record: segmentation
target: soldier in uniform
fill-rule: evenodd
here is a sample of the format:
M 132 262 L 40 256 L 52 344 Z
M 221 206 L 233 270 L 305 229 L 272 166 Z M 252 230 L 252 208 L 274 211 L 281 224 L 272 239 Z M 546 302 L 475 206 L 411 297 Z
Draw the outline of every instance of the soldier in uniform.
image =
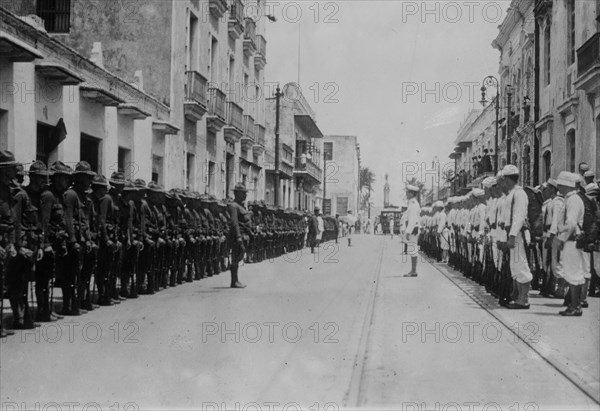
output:
M 9 299 L 13 314 L 13 329 L 35 329 L 35 325 L 28 300 L 28 286 L 31 279 L 33 268 L 34 253 L 37 254 L 38 248 L 37 229 L 38 225 L 37 218 L 37 210 L 33 207 L 27 192 L 21 187 L 18 178 L 10 183 L 13 206 L 14 224 L 14 246 L 17 254 L 7 262 L 6 269 L 6 282 Z M 17 173 L 25 174 L 20 162 L 17 166 Z
M 517 167 L 513 165 L 506 165 L 502 171 L 503 176 L 502 181 L 502 185 L 507 196 L 505 203 L 509 217 L 506 229 L 508 238 L 506 245 L 509 251 L 510 257 L 510 270 L 511 276 L 514 281 L 513 286 L 517 288 L 514 294 L 516 298 L 508 304 L 507 308 L 512 309 L 529 309 L 528 296 L 531 282 L 533 278 L 528 262 L 526 250 L 527 245 L 526 242 L 527 236 L 525 232 L 525 222 L 527 217 L 528 203 L 528 198 L 526 193 L 518 183 L 519 179 L 519 172 Z
M 153 284 L 152 291 L 157 292 L 168 285 L 168 265 L 166 261 L 169 247 L 168 236 L 168 230 L 166 212 L 164 205 L 165 201 L 165 192 L 163 187 L 159 184 L 152 181 L 148 183 L 147 192 L 147 203 L 151 213 L 153 224 L 150 233 L 155 246 L 154 251 L 154 257 L 153 272 L 151 276 Z
M 146 199 L 147 188 L 146 183 L 143 179 L 136 179 L 133 183 L 136 190 L 135 201 L 135 206 L 136 210 L 134 216 L 138 220 L 138 224 L 133 225 L 138 227 L 138 237 L 143 246 L 138 259 L 138 266 L 136 272 L 137 288 L 139 294 L 155 294 L 156 274 L 154 270 L 155 264 L 155 242 L 153 238 L 157 231 L 155 217 Z
M 419 191 L 418 187 L 408 184 L 406 187 L 408 202 L 408 208 L 406 212 L 407 216 L 406 220 L 407 224 L 405 238 L 407 245 L 407 252 L 411 257 L 411 271 L 404 277 L 417 277 L 418 241 L 419 223 L 420 207 L 418 199 Z
M 15 230 L 16 218 L 14 208 L 14 201 L 11 190 L 11 185 L 17 174 L 17 165 L 19 164 L 15 159 L 13 153 L 7 150 L 0 150 L 0 303 L 0 339 L 15 332 L 5 330 L 2 317 L 2 312 L 4 299 L 5 281 L 10 272 L 8 269 L 13 259 L 17 257 L 18 252 L 16 247 Z
M 36 321 L 49 322 L 63 317 L 52 313 L 50 298 L 50 282 L 54 274 L 54 251 L 52 247 L 56 237 L 55 222 L 52 221 L 54 211 L 58 201 L 48 186 L 48 181 L 50 174 L 43 162 L 37 161 L 30 166 L 29 173 L 29 184 L 25 189 L 33 205 L 37 210 L 38 249 L 35 264 L 35 290 L 37 305 Z M 62 220 L 62 212 L 53 218 Z
M 117 216 L 113 202 L 112 197 L 108 195 L 109 184 L 103 175 L 99 174 L 93 177 L 92 186 L 92 192 L 91 197 L 96 213 L 95 225 L 98 236 L 98 259 L 95 276 L 95 279 L 98 290 L 98 304 L 102 306 L 107 306 L 114 305 L 111 296 L 111 279 L 113 275 L 112 271 L 114 268 L 113 263 L 117 249 L 115 234 L 114 230 L 117 224 Z
M 122 269 L 126 252 L 132 244 L 131 237 L 131 229 L 132 219 L 128 203 L 124 200 L 123 191 L 126 181 L 122 172 L 113 172 L 109 181 L 110 185 L 107 195 L 111 197 L 113 208 L 113 241 L 115 245 L 115 251 L 111 263 L 109 282 L 108 289 L 109 287 L 110 301 L 116 305 L 127 298 L 120 295 L 120 286 L 119 284 L 122 280 Z
M 557 179 L 558 188 L 565 198 L 563 210 L 559 218 L 557 238 L 560 254 L 559 261 L 560 273 L 569 285 L 569 307 L 565 310 L 558 313 L 563 316 L 582 316 L 581 298 L 587 272 L 585 253 L 583 249 L 578 249 L 576 245 L 576 237 L 580 233 L 585 212 L 583 200 L 577 195 L 578 189 L 577 184 L 581 177 L 574 173 L 561 172 Z
M 238 183 L 234 188 L 235 201 L 230 205 L 229 210 L 231 218 L 231 223 L 229 232 L 229 236 L 231 240 L 232 247 L 231 276 L 231 288 L 245 288 L 246 286 L 239 281 L 238 275 L 239 263 L 243 258 L 249 242 L 251 233 L 251 219 L 250 214 L 243 205 L 246 198 L 247 191 L 244 183 Z
M 144 248 L 143 237 L 141 237 L 141 222 L 139 214 L 137 210 L 136 203 L 140 195 L 137 189 L 131 181 L 125 181 L 121 194 L 122 200 L 119 204 L 120 226 L 121 241 L 123 245 L 123 257 L 121 269 L 121 274 L 120 291 L 119 295 L 121 299 L 134 298 L 138 298 L 138 267 L 139 257 Z
M 80 207 L 76 214 L 78 219 L 74 221 L 79 236 L 81 249 L 80 270 L 77 295 L 79 300 L 79 307 L 84 309 L 90 311 L 97 307 L 92 301 L 92 293 L 91 284 L 92 276 L 96 268 L 97 260 L 98 247 L 96 243 L 96 236 L 97 232 L 94 230 L 96 211 L 94 208 L 93 202 L 89 195 L 89 190 L 94 177 L 97 174 L 91 170 L 91 166 L 85 161 L 80 161 L 76 165 L 73 175 L 73 183 L 72 191 L 77 195 Z M 67 190 L 65 194 L 68 198 L 72 198 L 71 190 Z M 75 205 L 74 200 L 71 204 Z

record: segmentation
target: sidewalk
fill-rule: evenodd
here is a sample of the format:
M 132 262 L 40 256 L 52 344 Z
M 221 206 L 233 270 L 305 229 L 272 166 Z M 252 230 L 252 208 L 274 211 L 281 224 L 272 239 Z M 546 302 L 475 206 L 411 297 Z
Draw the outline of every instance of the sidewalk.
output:
M 562 317 L 557 313 L 565 309 L 562 304 L 563 300 L 542 297 L 537 290 L 530 293 L 530 310 L 510 310 L 499 306 L 497 299 L 486 292 L 484 287 L 465 277 L 445 264 L 435 262 L 431 264 L 498 320 L 515 332 L 517 336 L 545 359 L 549 363 L 597 401 L 600 402 L 600 298 L 588 298 L 589 308 L 584 309 L 583 317 Z

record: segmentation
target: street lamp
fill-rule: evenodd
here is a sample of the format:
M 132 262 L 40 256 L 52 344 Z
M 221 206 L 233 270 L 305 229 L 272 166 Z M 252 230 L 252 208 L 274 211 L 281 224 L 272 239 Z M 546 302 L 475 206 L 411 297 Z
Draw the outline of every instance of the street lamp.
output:
M 481 88 L 482 99 L 480 102 L 484 108 L 487 102 L 487 89 L 490 87 L 496 88 L 497 92 L 495 97 L 493 101 L 495 105 L 495 132 L 494 155 L 494 172 L 497 173 L 498 171 L 498 145 L 499 123 L 499 114 L 500 106 L 499 102 L 500 94 L 499 83 L 496 77 L 490 75 L 484 78 L 482 87 Z
M 507 116 L 507 127 L 506 125 L 507 133 L 507 164 L 512 164 L 512 156 L 511 137 L 510 130 L 512 115 L 512 101 L 513 87 L 507 84 L 506 89 L 508 99 Z
M 279 206 L 280 164 L 280 137 L 279 132 L 280 124 L 280 99 L 282 95 L 279 84 L 276 89 L 275 98 L 276 96 L 276 113 L 275 136 L 275 165 L 274 198 L 274 206 L 277 207 Z

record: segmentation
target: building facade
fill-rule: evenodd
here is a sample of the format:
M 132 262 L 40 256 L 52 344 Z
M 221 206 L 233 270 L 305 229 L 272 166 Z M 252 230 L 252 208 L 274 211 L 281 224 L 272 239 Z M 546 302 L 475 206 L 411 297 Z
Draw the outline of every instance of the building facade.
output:
M 2 95 L 0 101 L 0 147 L 13 151 L 17 159 L 27 164 L 37 159 L 50 163 L 59 160 L 71 165 L 86 159 L 99 173 L 108 174 L 120 168 L 125 170 L 130 176 L 150 179 L 152 141 L 162 142 L 167 134 L 177 132 L 178 128 L 170 122 L 170 109 L 162 102 L 85 57 L 47 33 L 44 28 L 44 22 L 36 16 L 21 17 L 0 7 L 0 76 L 2 80 Z M 127 148 L 129 168 L 122 157 L 119 147 Z
M 527 185 L 537 185 L 538 181 L 537 169 L 539 154 L 539 149 L 536 138 L 534 117 L 531 108 L 536 104 L 535 87 L 535 32 L 534 3 L 529 0 L 513 0 L 499 29 L 498 35 L 491 45 L 500 52 L 499 71 L 500 115 L 498 151 L 499 159 L 498 163 L 500 168 L 509 163 L 516 165 L 521 170 L 522 184 Z M 510 148 L 511 155 L 507 154 Z
M 345 216 L 349 210 L 354 216 L 358 215 L 360 200 L 359 176 L 360 172 L 359 167 L 359 150 L 356 136 L 329 135 L 324 137 L 323 145 L 327 160 L 324 169 L 324 180 L 323 191 L 326 202 L 331 204 L 330 209 L 330 215 L 336 215 Z
M 596 1 L 554 0 L 537 0 L 535 6 L 535 13 L 538 37 L 538 52 L 539 74 L 536 79 L 539 92 L 536 128 L 539 134 L 541 159 L 539 172 L 541 180 L 556 176 L 561 170 L 576 171 L 580 162 L 587 162 L 596 175 L 600 175 L 600 98 L 598 92 L 600 88 L 600 62 L 598 57 L 600 52 L 599 29 L 600 2 Z
M 137 155 L 130 142 L 120 137 L 133 128 L 132 121 L 142 114 L 136 112 L 125 119 L 117 117 L 117 129 L 112 132 L 119 138 L 113 142 L 109 132 L 94 131 L 90 139 L 82 137 L 81 143 L 89 157 L 94 157 L 93 143 L 106 138 L 101 150 L 108 150 L 120 169 L 130 169 L 138 177 L 159 182 L 168 188 L 181 187 L 222 197 L 231 196 L 233 186 L 239 181 L 247 184 L 250 200 L 264 198 L 264 173 L 262 169 L 265 135 L 264 71 L 266 64 L 266 41 L 264 35 L 264 19 L 259 19 L 264 3 L 238 0 L 139 0 L 130 8 L 118 2 L 29 0 L 19 3 L 10 3 L 16 15 L 41 15 L 45 29 L 51 32 L 48 36 L 80 54 L 82 61 L 87 60 L 124 82 L 133 84 L 131 94 L 139 93 L 149 97 L 136 102 L 143 113 L 146 100 L 159 103 L 168 115 L 145 131 L 143 154 Z M 79 119 L 82 124 L 97 124 L 97 118 Z
M 495 142 L 495 107 L 489 103 L 484 109 L 474 109 L 469 112 L 461 124 L 457 133 L 454 152 L 449 156 L 454 162 L 455 175 L 452 179 L 450 192 L 456 195 L 464 194 L 475 187 L 479 187 L 484 178 L 493 174 L 489 166 L 493 161 Z M 440 193 L 440 198 L 449 193 Z
M 322 208 L 323 161 L 323 134 L 317 125 L 315 113 L 302 94 L 298 85 L 294 83 L 289 83 L 282 87 L 278 111 L 277 106 L 278 97 L 270 97 L 266 99 L 266 148 L 264 165 L 266 177 L 265 199 L 268 204 L 299 210 L 312 210 L 316 207 Z M 279 110 L 279 167 L 276 171 L 276 137 L 275 133 L 278 113 Z M 277 171 L 279 181 L 277 204 L 275 204 L 275 191 L 277 184 Z

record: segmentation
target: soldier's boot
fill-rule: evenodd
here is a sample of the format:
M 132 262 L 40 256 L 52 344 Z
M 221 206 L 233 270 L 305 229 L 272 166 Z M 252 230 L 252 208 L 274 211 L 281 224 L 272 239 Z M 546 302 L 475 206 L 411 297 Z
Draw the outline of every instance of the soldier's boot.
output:
M 121 278 L 121 287 L 120 291 L 119 296 L 123 298 L 129 298 L 128 286 L 129 286 L 131 279 L 131 274 L 127 272 L 123 272 Z
M 529 309 L 530 307 L 528 298 L 531 282 L 524 283 L 520 283 L 516 282 L 516 287 L 518 290 L 518 296 L 515 301 L 511 302 L 506 308 L 513 309 Z
M 62 309 L 61 314 L 64 315 L 70 315 L 71 307 L 72 303 L 71 298 L 70 286 L 63 286 L 62 288 L 61 286 L 62 292 Z
M 36 321 L 43 322 L 51 322 L 52 318 L 50 314 L 48 298 L 47 297 L 48 291 L 46 287 L 42 284 L 36 283 L 36 287 L 35 289 L 37 305 Z
M 590 279 L 585 279 L 585 283 L 581 286 L 581 294 L 580 299 L 582 308 L 588 308 L 588 304 L 587 300 L 588 292 L 590 284 Z
M 80 307 L 79 297 L 76 290 L 76 288 L 73 284 L 73 286 L 69 287 L 69 291 L 68 291 L 70 295 L 69 297 L 70 301 L 70 309 L 68 313 L 68 315 L 73 316 L 78 316 L 83 314 L 87 312 L 86 310 Z
M 574 286 L 570 285 L 568 287 L 568 290 L 564 293 L 563 306 L 569 307 L 571 305 L 572 297 L 570 290 Z
M 137 273 L 133 272 L 135 273 L 130 273 L 131 285 L 130 284 L 131 291 L 127 297 L 128 298 L 135 299 L 139 297 L 139 288 L 138 290 L 139 285 L 139 281 Z
M 570 305 L 566 310 L 559 312 L 559 315 L 564 316 L 582 316 L 581 303 L 581 295 L 583 286 L 581 285 L 576 286 L 572 285 L 569 285 L 569 294 L 571 294 Z
M 236 265 L 232 265 L 231 268 L 231 288 L 244 288 L 247 286 L 239 282 L 238 275 L 238 266 Z

